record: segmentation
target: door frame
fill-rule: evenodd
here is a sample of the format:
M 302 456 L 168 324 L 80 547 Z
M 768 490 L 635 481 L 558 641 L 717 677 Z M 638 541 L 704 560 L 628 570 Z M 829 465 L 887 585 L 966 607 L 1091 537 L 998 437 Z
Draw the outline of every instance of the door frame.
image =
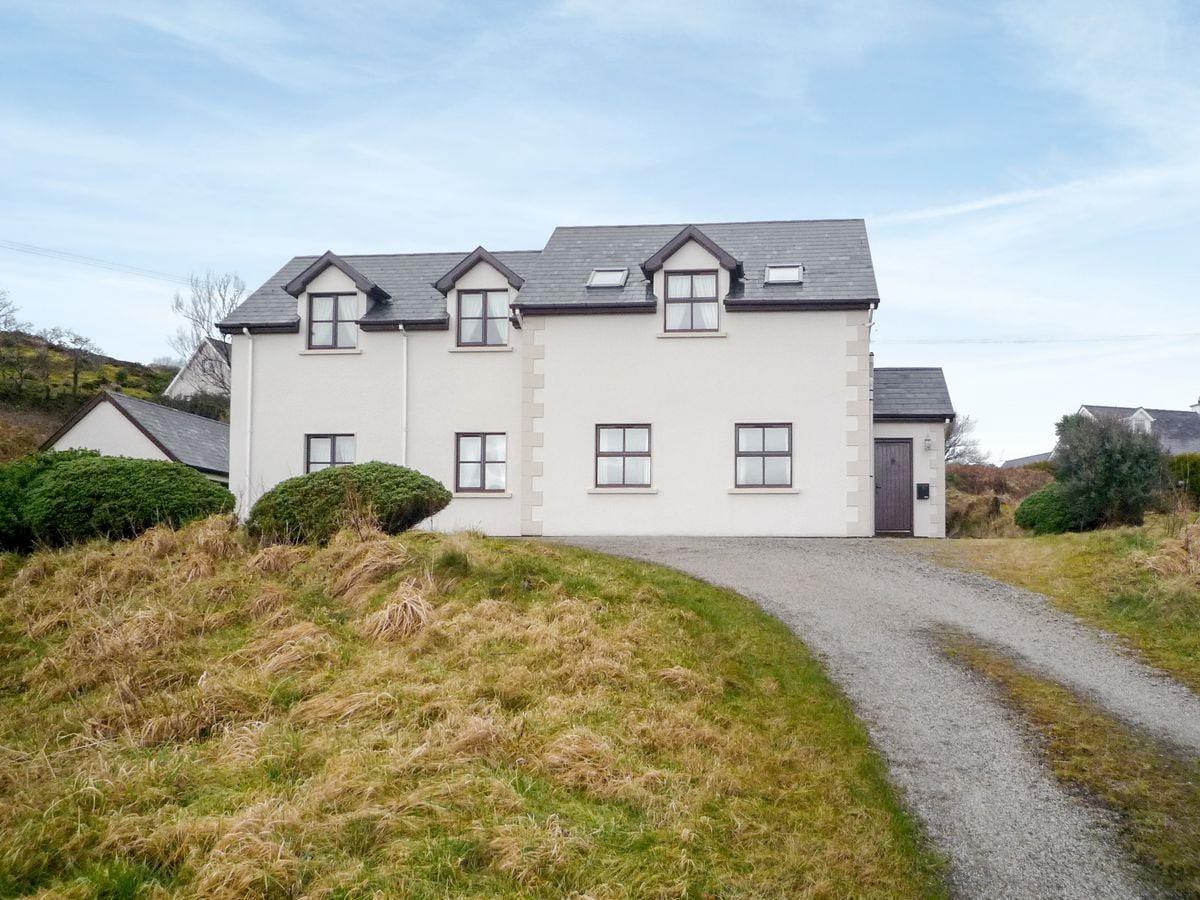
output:
M 875 536 L 915 536 L 915 493 L 914 472 L 915 458 L 914 439 L 910 437 L 876 437 L 872 447 L 873 485 L 874 502 L 873 507 L 873 532 Z M 907 530 L 896 530 L 880 531 L 878 527 L 878 519 L 877 510 L 880 487 L 876 448 L 879 443 L 907 444 L 909 448 L 909 466 L 908 479 L 909 501 L 909 518 Z

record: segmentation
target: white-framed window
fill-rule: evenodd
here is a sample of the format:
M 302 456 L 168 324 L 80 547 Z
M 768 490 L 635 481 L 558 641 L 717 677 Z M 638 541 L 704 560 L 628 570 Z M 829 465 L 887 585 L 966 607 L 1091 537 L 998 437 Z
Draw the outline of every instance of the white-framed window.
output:
M 739 488 L 772 487 L 792 487 L 792 427 L 790 423 L 750 423 L 735 425 L 735 486 Z
M 457 433 L 455 439 L 455 488 L 457 492 L 504 492 L 507 487 L 507 435 L 502 433 L 473 432 L 469 433 Z
M 804 269 L 803 264 L 791 264 L 767 265 L 763 281 L 767 284 L 797 284 L 802 283 Z
M 312 472 L 327 468 L 350 465 L 355 462 L 355 434 L 307 434 L 305 438 L 305 472 Z
M 650 440 L 651 426 L 647 424 L 628 425 L 624 424 L 596 425 L 595 487 L 636 487 L 649 488 L 651 484 L 651 445 Z
M 626 282 L 628 274 L 628 268 L 596 268 L 591 271 L 587 283 L 587 287 L 622 287 Z

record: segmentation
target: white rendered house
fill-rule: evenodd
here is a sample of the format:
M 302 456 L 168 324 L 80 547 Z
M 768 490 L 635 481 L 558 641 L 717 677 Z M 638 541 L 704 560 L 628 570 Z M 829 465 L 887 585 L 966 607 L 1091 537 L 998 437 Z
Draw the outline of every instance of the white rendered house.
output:
M 954 414 L 940 369 L 872 369 L 871 322 L 879 301 L 865 228 L 861 219 L 748 223 L 557 228 L 541 251 L 296 257 L 219 324 L 232 343 L 230 486 L 244 515 L 261 494 L 281 480 L 324 466 L 379 460 L 411 466 L 446 483 L 455 499 L 428 524 L 442 530 L 473 528 L 501 535 L 663 534 L 868 536 L 877 533 L 944 535 L 944 430 Z
M 231 381 L 230 366 L 231 350 L 227 342 L 209 338 L 203 338 L 163 392 L 165 396 L 175 399 L 188 399 L 205 395 L 228 396 Z

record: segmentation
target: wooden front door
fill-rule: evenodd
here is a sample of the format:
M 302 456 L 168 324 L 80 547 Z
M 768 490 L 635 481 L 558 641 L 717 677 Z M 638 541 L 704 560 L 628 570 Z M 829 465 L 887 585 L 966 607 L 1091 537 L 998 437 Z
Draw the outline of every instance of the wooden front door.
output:
M 908 439 L 877 439 L 875 443 L 875 530 L 877 534 L 896 534 L 911 535 L 913 531 L 913 497 L 914 489 L 912 469 L 912 442 Z

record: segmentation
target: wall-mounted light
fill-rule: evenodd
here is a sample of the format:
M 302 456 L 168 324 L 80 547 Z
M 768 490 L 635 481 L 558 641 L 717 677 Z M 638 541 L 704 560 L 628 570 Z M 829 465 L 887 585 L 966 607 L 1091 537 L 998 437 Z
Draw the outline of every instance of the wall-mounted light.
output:
M 924 448 L 926 451 L 930 451 L 933 449 L 933 445 L 932 438 L 927 435 L 924 440 Z

